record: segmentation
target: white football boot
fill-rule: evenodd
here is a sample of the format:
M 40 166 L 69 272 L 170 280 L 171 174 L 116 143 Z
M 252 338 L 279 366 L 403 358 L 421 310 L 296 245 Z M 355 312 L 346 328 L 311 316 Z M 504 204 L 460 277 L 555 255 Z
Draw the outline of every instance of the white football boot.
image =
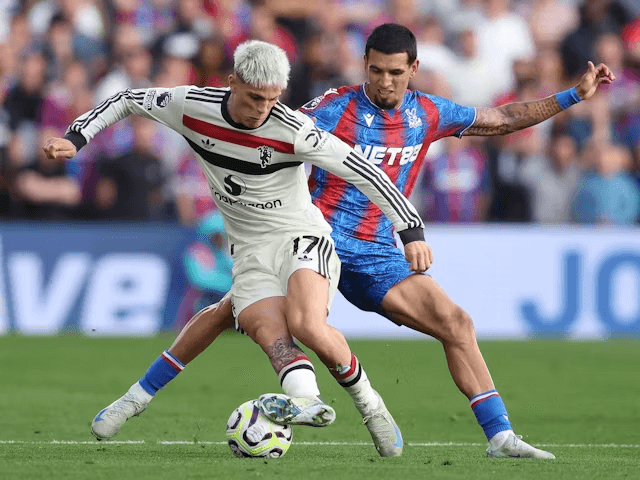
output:
M 107 440 L 115 436 L 121 427 L 129 418 L 140 415 L 146 408 L 153 396 L 148 393 L 136 382 L 123 396 L 99 412 L 92 421 L 91 431 L 97 440 Z
M 261 395 L 258 400 L 259 407 L 263 414 L 275 423 L 293 425 L 305 425 L 317 427 L 323 427 L 329 425 L 334 422 L 336 415 L 335 410 L 317 397 L 293 397 L 283 394 L 272 393 Z
M 397 425 L 377 391 L 373 390 L 374 394 L 378 399 L 377 407 L 373 408 L 364 403 L 356 402 L 356 407 L 362 415 L 364 423 L 368 429 L 372 438 L 375 447 L 381 457 L 386 457 L 401 456 L 403 448 L 403 439 L 400 431 Z
M 551 460 L 556 458 L 553 454 L 536 448 L 523 441 L 521 435 L 516 435 L 512 430 L 507 430 L 498 433 L 491 438 L 486 453 L 487 457 L 506 458 L 530 458 Z

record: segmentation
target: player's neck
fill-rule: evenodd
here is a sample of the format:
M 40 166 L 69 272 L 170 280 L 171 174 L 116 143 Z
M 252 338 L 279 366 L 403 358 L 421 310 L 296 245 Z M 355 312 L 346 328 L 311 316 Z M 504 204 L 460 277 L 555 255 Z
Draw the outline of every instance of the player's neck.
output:
M 237 99 L 234 94 L 230 94 L 227 103 L 226 108 L 228 113 L 231 120 L 237 124 L 242 125 L 240 118 L 237 113 Z

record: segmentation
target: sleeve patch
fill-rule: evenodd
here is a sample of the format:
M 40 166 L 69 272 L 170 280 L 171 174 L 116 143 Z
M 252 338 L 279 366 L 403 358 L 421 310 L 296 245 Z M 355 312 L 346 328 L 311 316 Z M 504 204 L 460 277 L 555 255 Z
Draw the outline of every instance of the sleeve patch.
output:
M 161 93 L 157 98 L 156 101 L 156 106 L 160 108 L 163 108 L 167 106 L 172 99 L 172 93 L 169 91 Z
M 327 95 L 334 94 L 338 94 L 337 89 L 331 88 L 321 95 L 314 98 L 302 106 L 300 110 L 312 110 L 318 107 L 322 101 Z
M 306 136 L 305 138 L 305 142 L 310 145 L 311 148 L 315 150 L 319 150 L 323 148 L 327 142 L 328 136 L 327 132 L 320 129 L 314 125 Z
M 153 100 L 156 95 L 156 89 L 149 89 L 146 94 L 144 98 L 143 104 L 143 108 L 148 111 L 152 110 Z
M 312 110 L 316 108 L 321 102 L 325 95 L 321 95 L 316 97 L 304 104 L 301 108 L 301 109 L 306 110 Z

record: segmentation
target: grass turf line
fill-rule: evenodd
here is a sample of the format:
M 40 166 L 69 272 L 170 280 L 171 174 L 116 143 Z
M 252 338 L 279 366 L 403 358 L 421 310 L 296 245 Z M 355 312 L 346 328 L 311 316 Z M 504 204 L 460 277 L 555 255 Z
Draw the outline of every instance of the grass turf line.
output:
M 559 458 L 553 462 L 485 459 L 484 438 L 467 403 L 450 378 L 440 343 L 425 341 L 353 341 L 349 342 L 401 427 L 406 443 L 467 443 L 471 446 L 407 446 L 401 458 L 383 459 L 377 456 L 366 430 L 349 399 L 318 361 L 314 361 L 323 396 L 339 413 L 335 425 L 321 429 L 296 427 L 291 451 L 280 460 L 240 460 L 232 457 L 226 445 L 197 442 L 224 442 L 224 425 L 232 410 L 241 403 L 269 391 L 279 391 L 277 379 L 261 350 L 247 338 L 225 334 L 154 400 L 146 413 L 126 424 L 116 438 L 120 441 L 144 440 L 145 444 L 116 444 L 72 445 L 40 443 L 0 444 L 0 479 L 56 478 L 276 478 L 281 476 L 346 479 L 367 476 L 370 480 L 395 478 L 554 479 L 637 478 L 640 461 L 637 447 L 548 447 Z M 481 347 L 517 432 L 533 445 L 640 444 L 640 387 L 635 381 L 640 358 L 640 343 L 628 339 L 597 342 L 537 341 L 525 342 L 481 342 Z M 0 440 L 17 440 L 26 442 L 91 441 L 89 426 L 92 416 L 123 393 L 173 339 L 173 335 L 150 338 L 23 337 L 10 335 L 0 338 L 0 410 L 2 416 Z M 157 441 L 174 439 L 194 442 L 187 445 L 160 445 Z M 307 445 L 303 442 L 345 442 L 350 445 Z

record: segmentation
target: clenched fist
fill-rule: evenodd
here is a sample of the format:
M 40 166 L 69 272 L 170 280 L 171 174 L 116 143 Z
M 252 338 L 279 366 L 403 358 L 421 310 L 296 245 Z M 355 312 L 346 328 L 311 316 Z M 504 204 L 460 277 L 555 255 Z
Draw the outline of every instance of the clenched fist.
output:
M 422 273 L 428 269 L 429 269 L 433 261 L 433 255 L 431 247 L 425 241 L 414 241 L 404 245 L 405 258 L 410 264 L 410 268 L 413 272 Z
M 43 149 L 48 159 L 71 158 L 77 154 L 77 150 L 74 144 L 70 141 L 64 138 L 57 138 L 50 138 L 44 143 Z

